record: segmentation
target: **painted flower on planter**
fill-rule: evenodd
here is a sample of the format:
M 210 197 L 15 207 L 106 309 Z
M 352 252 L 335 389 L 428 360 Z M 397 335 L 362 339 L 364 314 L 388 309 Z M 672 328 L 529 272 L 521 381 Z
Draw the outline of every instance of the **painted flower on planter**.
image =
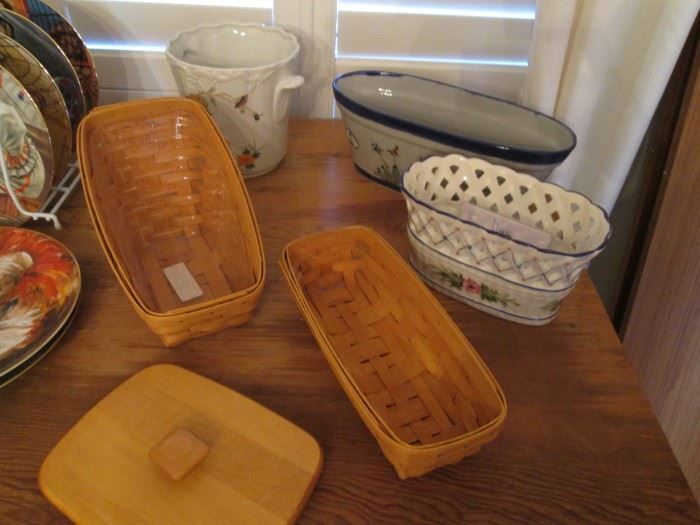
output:
M 467 293 L 478 295 L 482 301 L 495 302 L 500 304 L 504 307 L 515 306 L 520 306 L 516 299 L 506 293 L 490 287 L 483 283 L 479 283 L 471 278 L 465 278 L 462 274 L 445 269 L 431 266 L 430 269 L 438 278 L 453 288 L 459 289 Z
M 358 149 L 359 147 L 359 143 L 356 137 L 352 131 L 348 128 L 345 129 L 348 140 L 350 144 L 353 149 Z
M 236 159 L 239 166 L 248 169 L 254 169 L 257 159 L 261 156 L 261 152 L 253 145 L 247 145 L 241 152 Z
M 481 294 L 481 285 L 477 283 L 477 282 L 470 278 L 465 278 L 462 283 L 462 287 L 464 291 L 476 294 Z
M 556 312 L 558 310 L 560 306 L 562 301 L 557 299 L 558 300 L 553 300 L 547 303 L 541 307 L 544 311 L 552 313 Z
M 385 150 L 378 143 L 373 142 L 371 146 L 373 151 L 379 155 L 381 164 L 375 169 L 374 174 L 382 180 L 396 182 L 400 181 L 401 173 L 397 165 L 397 160 L 399 153 L 399 148 L 397 144 L 393 148 Z M 390 160 L 384 157 L 384 153 L 389 154 Z

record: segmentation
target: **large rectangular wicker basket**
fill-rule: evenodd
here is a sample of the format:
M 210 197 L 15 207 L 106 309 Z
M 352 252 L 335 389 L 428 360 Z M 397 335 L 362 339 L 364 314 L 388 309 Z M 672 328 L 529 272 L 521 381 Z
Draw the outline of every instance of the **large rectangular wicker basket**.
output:
M 386 241 L 367 227 L 350 227 L 312 235 L 292 242 L 284 249 L 281 267 L 297 301 L 329 364 L 359 414 L 402 479 L 421 475 L 441 466 L 457 462 L 497 436 L 506 416 L 506 401 L 499 385 L 466 338 L 422 282 Z
M 213 121 L 200 104 L 183 98 L 165 98 L 129 102 L 96 108 L 80 124 L 77 140 L 78 155 L 87 204 L 101 244 L 117 278 L 137 312 L 167 347 L 176 345 L 186 340 L 245 322 L 251 317 L 264 283 L 265 268 L 259 231 L 243 180 L 227 146 Z

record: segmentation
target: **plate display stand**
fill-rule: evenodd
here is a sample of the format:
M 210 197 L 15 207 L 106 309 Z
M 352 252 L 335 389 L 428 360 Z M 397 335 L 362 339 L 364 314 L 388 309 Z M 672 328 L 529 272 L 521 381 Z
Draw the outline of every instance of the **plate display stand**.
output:
M 51 221 L 56 229 L 61 229 L 61 224 L 58 218 L 57 213 L 79 183 L 80 179 L 80 174 L 76 161 L 69 164 L 66 175 L 61 179 L 57 185 L 52 186 L 47 197 L 38 212 L 31 212 L 25 209 L 13 189 L 10 179 L 9 173 L 7 169 L 4 157 L 0 151 L 0 168 L 2 172 L 2 177 L 3 183 L 13 203 L 21 215 L 25 216 L 32 220 L 39 220 L 41 219 Z

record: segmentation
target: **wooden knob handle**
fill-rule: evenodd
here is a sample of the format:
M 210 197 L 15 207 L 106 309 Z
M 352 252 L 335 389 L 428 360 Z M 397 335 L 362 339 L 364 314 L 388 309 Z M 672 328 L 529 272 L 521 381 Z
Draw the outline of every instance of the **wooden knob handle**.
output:
M 178 481 L 182 479 L 198 465 L 203 461 L 208 453 L 209 446 L 189 431 L 183 428 L 178 428 L 166 437 L 149 452 L 149 458 L 155 463 L 172 479 Z

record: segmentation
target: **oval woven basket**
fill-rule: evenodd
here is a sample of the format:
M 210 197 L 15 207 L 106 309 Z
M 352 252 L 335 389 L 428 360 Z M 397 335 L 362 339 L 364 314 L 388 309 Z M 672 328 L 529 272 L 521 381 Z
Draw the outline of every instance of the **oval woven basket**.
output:
M 409 218 L 408 233 L 413 250 L 412 263 L 429 284 L 440 291 L 497 316 L 527 324 L 544 324 L 554 318 L 564 297 L 571 291 L 581 273 L 604 247 L 611 234 L 606 212 L 582 195 L 485 161 L 453 154 L 443 157 L 432 157 L 416 163 L 404 174 L 402 190 L 406 201 Z M 497 218 L 501 224 L 490 229 L 467 219 L 470 209 L 479 212 L 481 218 Z M 512 238 L 497 229 L 503 225 L 503 219 L 520 229 L 524 226 L 526 240 Z M 539 242 L 544 234 L 546 246 L 531 243 L 532 234 Z
M 129 102 L 96 108 L 82 121 L 78 131 L 78 156 L 88 208 L 104 251 L 119 281 L 137 312 L 168 347 L 188 339 L 249 321 L 263 286 L 265 274 L 261 240 L 248 195 L 237 167 L 224 141 L 213 122 L 201 105 L 184 98 L 164 98 Z
M 456 462 L 478 451 L 482 445 L 494 439 L 501 430 L 507 412 L 505 398 L 499 385 L 466 338 L 422 282 L 386 241 L 368 227 L 349 227 L 313 235 L 290 242 L 283 252 L 282 269 L 297 301 L 328 362 L 352 403 L 401 478 L 418 476 L 438 467 Z

